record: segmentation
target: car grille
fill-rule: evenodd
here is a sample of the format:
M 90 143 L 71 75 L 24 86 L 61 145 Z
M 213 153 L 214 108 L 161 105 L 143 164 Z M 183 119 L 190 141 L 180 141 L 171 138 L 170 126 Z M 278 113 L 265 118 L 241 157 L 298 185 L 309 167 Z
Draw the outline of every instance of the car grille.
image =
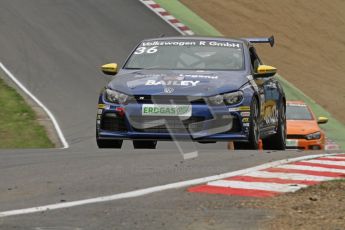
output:
M 287 139 L 306 139 L 305 135 L 287 135 Z
M 135 101 L 131 101 L 134 103 L 153 104 L 206 104 L 206 103 L 203 98 L 198 97 L 194 97 L 192 96 L 187 98 L 186 96 L 182 96 L 162 95 L 157 96 L 145 95 L 136 95 L 135 97 Z
M 191 117 L 188 119 L 182 121 L 177 118 L 172 118 L 152 117 L 148 118 L 144 117 L 131 117 L 132 121 L 137 122 L 140 124 L 149 123 L 151 127 L 143 128 L 139 128 L 134 125 L 132 126 L 133 130 L 138 132 L 155 133 L 170 133 L 165 124 L 169 124 L 170 131 L 174 133 L 179 133 L 192 132 L 190 131 L 197 132 L 204 131 L 206 128 L 198 123 L 201 122 L 206 121 L 204 117 Z M 240 132 L 241 128 L 239 120 L 236 118 L 234 118 L 232 128 L 224 133 Z M 163 126 L 161 122 L 154 120 L 161 120 L 165 119 L 166 122 Z M 155 125 L 155 121 L 156 123 L 158 125 Z
M 115 113 L 105 113 L 102 117 L 101 124 L 101 128 L 102 130 L 111 131 L 127 131 L 127 129 L 124 118 L 117 117 L 119 116 Z
M 183 133 L 189 130 L 189 126 L 190 127 L 194 129 L 200 129 L 197 124 L 193 123 L 201 122 L 205 120 L 204 117 L 190 117 L 189 119 L 183 120 L 182 121 L 178 118 L 171 117 L 164 117 L 166 118 L 160 117 L 131 117 L 132 122 L 129 123 L 131 123 L 135 122 L 139 124 L 150 124 L 150 127 L 140 128 L 139 129 L 137 125 L 132 125 L 133 130 L 138 132 L 157 133 L 169 133 L 169 131 L 166 126 L 168 124 L 171 131 L 171 132 L 176 133 Z M 164 118 L 165 122 L 162 126 L 162 119 Z

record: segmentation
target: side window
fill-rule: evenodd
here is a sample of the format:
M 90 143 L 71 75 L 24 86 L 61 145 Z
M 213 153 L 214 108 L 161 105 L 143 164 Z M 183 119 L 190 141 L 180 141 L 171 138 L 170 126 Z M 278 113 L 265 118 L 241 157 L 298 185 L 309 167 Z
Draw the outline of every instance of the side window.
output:
M 258 55 L 257 55 L 254 47 L 252 47 L 249 49 L 250 53 L 251 63 L 253 71 L 256 72 L 258 67 L 261 63 L 260 59 L 259 59 Z

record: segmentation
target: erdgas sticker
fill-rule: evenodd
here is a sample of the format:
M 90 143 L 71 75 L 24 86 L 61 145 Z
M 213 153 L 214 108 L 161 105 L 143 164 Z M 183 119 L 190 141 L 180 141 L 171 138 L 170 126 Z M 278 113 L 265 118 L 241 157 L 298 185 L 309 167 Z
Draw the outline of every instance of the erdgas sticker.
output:
M 145 116 L 191 116 L 192 112 L 192 106 L 190 105 L 178 105 L 150 104 L 143 104 L 142 109 L 142 115 Z

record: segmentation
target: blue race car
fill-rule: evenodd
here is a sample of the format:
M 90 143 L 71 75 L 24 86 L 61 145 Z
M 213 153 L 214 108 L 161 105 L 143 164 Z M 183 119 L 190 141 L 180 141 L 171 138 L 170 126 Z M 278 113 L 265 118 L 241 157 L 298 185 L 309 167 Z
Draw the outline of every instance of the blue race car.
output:
M 145 148 L 154 149 L 158 141 L 196 141 L 202 143 L 214 143 L 218 141 L 234 141 L 236 149 L 258 149 L 261 138 L 265 149 L 285 150 L 286 134 L 286 99 L 283 89 L 275 77 L 276 67 L 263 65 L 252 43 L 269 43 L 274 46 L 274 37 L 267 38 L 249 38 L 239 39 L 204 37 L 167 37 L 143 40 L 134 50 L 121 68 L 115 63 L 103 65 L 101 70 L 108 75 L 116 75 L 100 93 L 96 127 L 96 139 L 99 148 L 121 148 L 123 140 L 132 140 L 135 148 Z

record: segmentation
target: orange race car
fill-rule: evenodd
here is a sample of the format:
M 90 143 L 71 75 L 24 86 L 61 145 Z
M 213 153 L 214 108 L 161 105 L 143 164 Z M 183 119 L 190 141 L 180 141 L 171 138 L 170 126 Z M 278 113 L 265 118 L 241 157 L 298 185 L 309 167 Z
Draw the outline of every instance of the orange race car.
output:
M 286 113 L 287 127 L 287 132 L 286 149 L 316 150 L 321 150 L 325 148 L 325 133 L 320 128 L 318 124 L 324 124 L 328 122 L 328 118 L 324 117 L 320 117 L 317 119 L 312 111 L 305 102 L 301 101 L 287 101 Z

